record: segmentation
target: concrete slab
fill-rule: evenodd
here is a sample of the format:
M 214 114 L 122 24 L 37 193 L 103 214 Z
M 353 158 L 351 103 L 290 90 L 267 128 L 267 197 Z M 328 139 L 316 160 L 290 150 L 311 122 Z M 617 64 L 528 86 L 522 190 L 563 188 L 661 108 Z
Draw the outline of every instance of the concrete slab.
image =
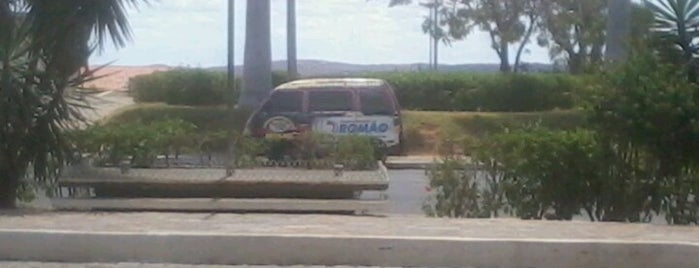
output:
M 45 230 L 41 231 L 0 230 L 0 258 L 22 261 L 91 262 L 136 262 L 159 263 L 200 264 L 308 265 L 351 265 L 414 267 L 535 267 L 539 268 L 578 267 L 615 267 L 619 268 L 656 267 L 694 268 L 699 261 L 699 244 L 683 243 L 567 240 L 551 241 L 532 239 L 499 239 L 495 240 L 434 237 L 373 237 L 333 235 L 327 236 L 298 234 L 278 235 L 236 234 L 148 233 L 114 233 L 92 232 L 88 233 Z
M 453 267 L 630 267 L 695 267 L 699 260 L 699 232 L 693 227 L 677 227 L 636 224 L 502 220 L 470 220 L 436 219 L 409 216 L 361 217 L 318 215 L 126 213 L 34 213 L 10 212 L 0 217 L 0 260 L 76 262 L 123 262 L 207 264 L 316 265 L 337 265 Z
M 388 169 L 397 170 L 408 170 L 423 169 L 427 169 L 431 168 L 437 164 L 442 162 L 439 156 L 392 156 L 387 159 L 385 165 Z
M 434 165 L 439 161 L 437 156 L 392 156 L 387 158 L 385 165 L 389 169 L 397 170 L 414 169 L 428 169 Z
M 54 208 L 58 210 L 84 211 L 97 210 L 138 211 L 167 211 L 190 212 L 220 212 L 243 211 L 286 212 L 298 211 L 325 212 L 356 212 L 365 214 L 370 213 L 382 213 L 387 210 L 388 202 L 384 200 L 324 200 L 302 199 L 215 199 L 193 198 L 164 199 L 150 198 L 116 199 L 88 199 L 56 198 L 51 200 Z

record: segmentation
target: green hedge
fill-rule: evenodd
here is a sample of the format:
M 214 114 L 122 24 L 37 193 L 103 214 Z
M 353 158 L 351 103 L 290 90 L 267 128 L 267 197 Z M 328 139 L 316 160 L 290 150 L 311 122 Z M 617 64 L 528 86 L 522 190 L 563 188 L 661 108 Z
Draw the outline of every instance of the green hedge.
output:
M 509 112 L 542 111 L 557 109 L 568 109 L 573 107 L 575 93 L 579 92 L 584 85 L 581 78 L 563 74 L 512 74 L 508 75 L 496 74 L 456 73 L 381 73 L 369 74 L 370 77 L 385 79 L 394 86 L 399 99 L 403 108 L 413 110 L 442 111 L 505 111 Z
M 236 101 L 239 96 L 240 92 L 240 79 L 236 79 L 233 95 L 225 93 L 226 88 L 227 76 L 226 72 L 202 69 L 188 69 L 182 68 L 167 71 L 133 77 L 129 82 L 129 89 L 131 94 L 136 102 L 160 102 L 175 105 L 206 106 L 209 105 L 223 105 L 232 96 Z M 273 81 L 274 87 L 289 80 L 285 73 L 273 73 Z
M 364 76 L 385 79 L 395 87 L 401 105 L 406 109 L 432 111 L 501 111 L 508 112 L 545 111 L 555 109 L 568 109 L 574 107 L 576 93 L 580 93 L 585 84 L 583 78 L 562 74 L 513 74 L 439 73 L 398 72 L 400 73 L 371 73 Z M 231 94 L 225 94 L 226 76 L 224 72 L 201 69 L 176 69 L 174 70 L 135 77 L 130 80 L 129 89 L 136 102 L 161 102 L 174 105 L 223 105 Z M 282 73 L 273 73 L 274 87 L 288 81 L 288 77 Z M 237 100 L 239 95 L 240 81 L 236 80 L 235 92 L 231 96 Z

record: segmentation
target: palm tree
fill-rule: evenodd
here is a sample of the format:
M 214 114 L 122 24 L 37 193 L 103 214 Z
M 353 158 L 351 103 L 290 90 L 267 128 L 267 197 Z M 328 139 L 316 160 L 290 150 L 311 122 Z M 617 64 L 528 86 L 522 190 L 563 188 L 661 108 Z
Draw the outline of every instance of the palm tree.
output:
M 251 110 L 256 108 L 272 89 L 271 72 L 271 39 L 270 16 L 270 0 L 247 0 L 246 25 L 246 33 L 242 92 L 238 104 L 239 108 L 245 110 Z
M 605 56 L 608 61 L 624 61 L 627 55 L 627 45 L 631 24 L 631 4 L 630 0 L 608 0 L 607 32 L 606 33 L 606 54 Z
M 65 131 L 73 127 L 82 117 L 73 90 L 92 77 L 93 72 L 88 70 L 87 63 L 91 51 L 103 47 L 109 38 L 117 46 L 122 46 L 131 37 L 125 11 L 127 5 L 134 5 L 142 1 L 134 0 L 71 1 L 39 0 L 0 0 L 0 208 L 11 208 L 15 206 L 18 192 L 27 189 L 26 177 L 32 177 L 39 182 L 49 182 L 57 177 L 60 169 L 71 157 L 71 144 Z
M 699 35 L 699 0 L 644 0 L 645 6 L 650 9 L 654 16 L 655 21 L 653 31 L 658 33 L 661 39 L 674 46 L 679 49 L 682 56 L 682 61 L 687 67 L 688 79 L 693 82 L 697 82 L 697 63 L 694 58 L 699 51 L 699 45 L 696 44 L 695 40 Z
M 682 50 L 685 60 L 689 62 L 693 59 L 695 53 L 699 50 L 699 46 L 694 43 L 694 39 L 699 36 L 699 0 L 658 0 L 654 1 L 644 0 L 645 5 L 653 12 L 655 19 L 655 25 L 654 30 L 662 35 L 661 37 L 675 44 Z
M 297 61 L 297 53 L 296 24 L 296 0 L 287 0 L 287 66 L 287 70 L 289 78 L 293 80 L 298 77 Z

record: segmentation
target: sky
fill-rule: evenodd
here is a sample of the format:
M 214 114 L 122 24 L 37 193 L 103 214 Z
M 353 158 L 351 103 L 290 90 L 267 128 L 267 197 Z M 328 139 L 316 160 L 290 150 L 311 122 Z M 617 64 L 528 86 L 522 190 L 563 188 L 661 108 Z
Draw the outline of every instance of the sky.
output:
M 298 58 L 361 64 L 404 64 L 429 62 L 429 37 L 422 32 L 422 22 L 429 12 L 416 4 L 389 8 L 386 0 L 297 0 Z M 133 40 L 125 48 L 117 49 L 110 45 L 90 59 L 92 64 L 111 63 L 115 65 L 148 65 L 161 64 L 173 66 L 206 67 L 226 65 L 227 0 L 151 0 L 149 4 L 129 9 L 129 18 L 133 33 Z M 488 35 L 483 32 L 474 32 L 464 40 L 440 46 L 440 63 L 447 64 L 480 63 L 499 63 L 496 53 L 491 49 Z M 272 32 L 272 54 L 274 60 L 284 60 L 286 56 L 286 0 L 271 0 Z M 235 51 L 237 64 L 242 64 L 245 29 L 245 0 L 236 0 Z M 531 43 L 528 53 L 523 56 L 524 62 L 549 62 L 548 51 Z

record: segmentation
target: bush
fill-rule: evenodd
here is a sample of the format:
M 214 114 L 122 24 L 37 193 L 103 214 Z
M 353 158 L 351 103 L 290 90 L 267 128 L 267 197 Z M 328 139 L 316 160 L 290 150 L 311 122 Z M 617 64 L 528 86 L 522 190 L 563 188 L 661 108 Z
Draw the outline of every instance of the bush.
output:
M 654 217 L 663 216 L 669 224 L 699 224 L 699 172 L 699 124 L 696 116 L 699 112 L 699 85 L 688 80 L 683 67 L 665 63 L 654 52 L 634 51 L 628 62 L 599 75 L 587 94 L 587 129 L 565 130 L 551 130 L 536 126 L 487 136 L 474 146 L 473 163 L 486 173 L 486 178 L 495 178 L 488 188 L 471 183 L 475 176 L 458 175 L 464 164 L 453 166 L 448 163 L 438 166 L 443 171 L 431 173 L 430 180 L 440 190 L 447 189 L 449 193 L 436 192 L 431 208 L 437 211 L 436 215 L 468 217 L 481 214 L 484 208 L 495 208 L 526 219 L 569 219 L 584 212 L 593 221 L 648 222 Z M 444 181 L 448 182 L 466 185 L 461 187 L 451 187 Z M 445 159 L 454 159 L 449 154 Z
M 132 166 L 147 167 L 152 165 L 158 155 L 173 156 L 177 157 L 181 153 L 193 150 L 196 145 L 194 135 L 196 127 L 184 121 L 175 119 L 148 124 L 135 123 L 114 125 L 96 125 L 80 132 L 79 148 L 84 153 L 91 153 L 97 156 L 99 163 L 107 165 L 117 165 L 122 161 L 130 159 Z
M 687 78 L 685 66 L 664 62 L 657 53 L 640 49 L 632 51 L 632 55 L 627 63 L 600 75 L 598 86 L 594 89 L 588 110 L 593 127 L 613 150 L 613 156 L 646 183 L 639 186 L 648 188 L 651 193 L 646 200 L 652 207 L 655 212 L 662 211 L 670 223 L 680 224 L 699 223 L 699 173 L 697 169 L 699 162 L 699 86 Z
M 129 82 L 129 89 L 131 94 L 136 102 L 160 102 L 175 105 L 206 106 L 207 105 L 223 105 L 232 97 L 231 101 L 236 102 L 240 94 L 240 79 L 236 79 L 233 94 L 227 94 L 227 73 L 220 71 L 202 69 L 187 69 L 183 68 L 173 70 L 138 76 L 131 78 Z M 272 81 L 275 87 L 288 81 L 287 75 L 283 73 L 273 73 Z
M 425 208 L 429 215 L 456 217 L 493 217 L 505 212 L 524 219 L 541 219 L 545 216 L 550 219 L 571 219 L 583 209 L 589 209 L 593 214 L 593 198 L 590 187 L 599 183 L 600 168 L 597 166 L 601 157 L 594 135 L 589 131 L 553 131 L 535 126 L 528 129 L 518 130 L 508 133 L 497 134 L 484 140 L 447 138 L 442 143 L 451 147 L 462 146 L 460 150 L 447 149 L 441 151 L 445 161 L 428 172 L 433 195 L 431 202 Z M 468 153 L 473 162 L 469 165 L 464 157 L 460 157 L 461 150 Z
M 628 143 L 619 144 L 594 131 L 588 130 L 558 131 L 534 126 L 529 128 L 498 134 L 482 140 L 449 138 L 443 142 L 447 147 L 461 145 L 464 152 L 469 151 L 472 162 L 468 163 L 459 150 L 442 150 L 444 161 L 428 172 L 432 194 L 424 208 L 429 215 L 452 217 L 497 217 L 499 213 L 506 213 L 525 219 L 544 219 L 569 220 L 578 215 L 584 215 L 593 221 L 648 222 L 658 215 L 664 215 L 669 224 L 696 224 L 698 220 L 699 205 L 695 197 L 699 177 L 691 170 L 669 177 L 658 174 L 658 163 L 652 155 Z
M 129 84 L 129 89 L 136 102 L 162 102 L 173 105 L 212 105 L 225 104 L 226 74 L 222 72 L 216 72 L 199 69 L 177 69 L 169 71 L 139 76 L 131 78 Z M 236 86 L 235 96 L 239 94 Z
M 585 78 L 561 74 L 507 74 L 443 73 L 424 73 L 404 72 L 402 73 L 373 73 L 365 76 L 385 79 L 395 87 L 396 93 L 403 108 L 414 110 L 439 111 L 504 111 L 511 112 L 534 111 L 544 111 L 554 109 L 568 109 L 574 106 L 577 94 L 583 91 Z M 136 102 L 161 102 L 174 105 L 221 105 L 226 103 L 227 98 L 233 97 L 235 102 L 240 94 L 240 80 L 236 79 L 234 95 L 226 94 L 226 72 L 201 69 L 176 69 L 168 71 L 134 77 L 130 80 L 129 89 Z M 274 72 L 272 79 L 275 87 L 289 80 L 286 74 Z
M 562 74 L 511 74 L 507 75 L 497 74 L 453 73 L 409 73 L 385 73 L 369 74 L 368 76 L 386 80 L 393 85 L 403 108 L 414 110 L 439 111 L 504 111 L 511 112 L 534 111 L 544 111 L 554 109 L 568 109 L 574 106 L 575 94 L 582 91 L 584 84 L 580 78 Z
M 178 106 L 172 106 L 156 104 L 140 104 L 125 109 L 106 119 L 105 123 L 112 124 L 127 124 L 136 122 L 143 124 L 149 124 L 172 119 L 178 119 L 195 125 L 200 132 L 214 132 L 227 131 L 231 129 L 242 132 L 249 113 L 242 111 L 236 110 L 229 116 L 227 108 L 221 107 L 200 107 Z

